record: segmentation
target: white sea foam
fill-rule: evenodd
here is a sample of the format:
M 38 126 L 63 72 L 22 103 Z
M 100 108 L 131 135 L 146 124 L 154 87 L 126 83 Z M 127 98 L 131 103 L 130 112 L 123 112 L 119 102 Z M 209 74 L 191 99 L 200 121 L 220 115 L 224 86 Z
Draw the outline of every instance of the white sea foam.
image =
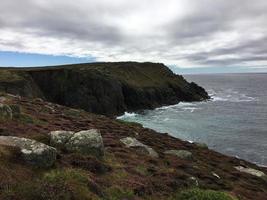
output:
M 217 102 L 215 101 L 220 101 L 225 102 L 223 101 L 234 102 L 246 102 L 257 101 L 258 99 L 239 92 L 232 89 L 226 89 L 228 90 L 217 92 L 213 91 L 215 90 L 210 90 L 209 93 L 210 97 L 211 95 L 211 100 Z
M 177 107 L 179 105 L 177 104 L 173 104 L 175 105 L 164 106 L 154 109 L 156 110 L 164 110 Z
M 171 110 L 175 110 L 175 112 L 182 112 L 187 111 L 188 113 L 188 111 L 192 113 L 193 112 L 198 109 L 201 109 L 197 107 L 199 105 L 197 105 L 198 103 L 181 102 L 179 103 L 174 105 L 159 107 L 161 108 L 156 108 L 156 111 L 160 111 Z
M 129 118 L 134 117 L 138 114 L 131 112 L 133 113 L 126 112 L 122 115 L 117 117 L 117 119 Z
M 229 99 L 220 97 L 218 96 L 212 96 L 211 99 L 212 97 L 212 101 L 229 101 Z

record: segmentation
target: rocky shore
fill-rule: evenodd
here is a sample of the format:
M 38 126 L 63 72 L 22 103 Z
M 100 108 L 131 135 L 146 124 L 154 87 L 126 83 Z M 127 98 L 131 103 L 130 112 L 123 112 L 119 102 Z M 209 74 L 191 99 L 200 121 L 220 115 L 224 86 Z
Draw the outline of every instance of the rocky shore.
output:
M 163 200 L 208 199 L 229 200 L 265 200 L 267 193 L 266 169 L 240 159 L 226 156 L 211 150 L 205 144 L 196 144 L 182 141 L 167 134 L 160 134 L 150 129 L 144 128 L 139 124 L 125 122 L 100 115 L 92 114 L 80 109 L 75 109 L 45 101 L 39 98 L 29 98 L 7 94 L 1 94 L 0 100 L 0 199 L 17 199 L 21 200 L 38 199 L 55 199 L 128 200 L 140 200 L 144 199 Z

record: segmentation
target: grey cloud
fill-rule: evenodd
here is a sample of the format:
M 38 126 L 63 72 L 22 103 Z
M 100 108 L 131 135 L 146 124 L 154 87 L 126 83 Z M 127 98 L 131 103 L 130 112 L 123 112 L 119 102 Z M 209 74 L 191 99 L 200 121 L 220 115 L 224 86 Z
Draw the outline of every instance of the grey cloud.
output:
M 8 28 L 13 28 L 16 30 L 27 29 L 27 28 L 39 36 L 46 36 L 60 38 L 65 37 L 69 39 L 76 39 L 86 41 L 86 40 L 107 43 L 111 43 L 118 42 L 122 36 L 117 28 L 100 20 L 101 14 L 89 8 L 87 12 L 84 12 L 84 10 L 78 7 L 70 7 L 74 4 L 59 5 L 54 7 L 51 3 L 48 2 L 44 4 L 36 4 L 36 2 L 32 0 L 26 0 L 21 6 L 17 6 L 16 1 L 11 1 L 5 4 L 0 7 L 0 21 L 0 25 L 5 26 Z M 8 8 L 12 9 L 11 13 L 15 15 L 13 16 L 10 15 Z M 1 22 L 9 22 L 7 23 L 1 23 Z
M 21 33 L 25 38 L 28 33 L 28 42 L 32 37 L 35 42 L 45 38 L 59 41 L 56 53 L 61 54 L 72 54 L 71 47 L 62 46 L 61 41 L 66 45 L 74 45 L 79 52 L 73 50 L 73 54 L 87 55 L 90 54 L 103 60 L 111 59 L 109 58 L 162 62 L 180 65 L 185 60 L 188 66 L 207 65 L 235 65 L 253 61 L 266 61 L 267 45 L 267 0 L 250 1 L 246 0 L 225 1 L 221 0 L 182 0 L 172 1 L 177 8 L 185 4 L 185 12 L 181 15 L 170 16 L 168 10 L 162 13 L 162 18 L 169 17 L 169 21 L 158 22 L 153 17 L 155 7 L 149 6 L 152 1 L 146 0 L 138 0 L 133 2 L 118 0 L 111 1 L 105 0 L 79 0 L 75 1 L 65 0 L 24 0 L 22 4 L 20 0 L 1 0 L 0 5 L 0 31 L 7 30 L 13 33 Z M 0 50 L 10 47 L 19 51 L 24 50 L 33 46 L 32 51 L 42 52 L 44 44 L 26 44 L 23 39 L 8 41 L 0 40 Z M 153 3 L 158 6 L 159 11 L 164 11 L 164 6 L 169 3 L 158 0 L 154 0 Z M 231 32 L 240 35 L 235 42 L 230 42 L 226 39 Z M 136 21 L 148 21 L 145 25 L 138 27 L 131 25 Z M 212 46 L 211 40 L 220 45 Z M 222 60 L 215 58 L 219 56 L 226 57 Z M 218 34 L 223 35 L 222 39 L 218 39 Z M 203 43 L 207 45 L 207 49 L 203 48 Z M 53 47 L 47 47 L 46 52 Z M 152 15 L 145 15 L 146 11 Z M 35 48 L 39 45 L 40 49 Z
M 267 41 L 267 37 L 263 37 L 263 38 L 251 40 L 249 41 L 245 41 L 242 43 L 234 46 L 222 48 L 219 48 L 210 52 L 201 52 L 193 54 L 182 56 L 182 58 L 190 60 L 198 63 L 203 65 L 231 65 L 240 63 L 248 61 L 267 61 L 267 47 L 266 45 Z M 240 57 L 241 58 L 225 58 L 221 60 L 214 59 L 214 57 L 220 56 L 224 56 L 226 57 L 228 55 L 236 55 Z

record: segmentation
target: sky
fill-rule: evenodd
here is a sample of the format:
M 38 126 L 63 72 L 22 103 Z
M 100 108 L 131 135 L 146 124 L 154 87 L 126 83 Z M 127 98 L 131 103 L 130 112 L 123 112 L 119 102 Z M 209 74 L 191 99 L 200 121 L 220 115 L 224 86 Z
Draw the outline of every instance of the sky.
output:
M 133 1 L 121 0 L 22 0 L 0 0 L 0 66 L 42 66 L 84 62 L 120 61 L 161 62 L 178 72 L 184 73 L 205 72 L 267 72 L 267 0 L 233 0 L 229 1 L 221 0 L 137 0 Z

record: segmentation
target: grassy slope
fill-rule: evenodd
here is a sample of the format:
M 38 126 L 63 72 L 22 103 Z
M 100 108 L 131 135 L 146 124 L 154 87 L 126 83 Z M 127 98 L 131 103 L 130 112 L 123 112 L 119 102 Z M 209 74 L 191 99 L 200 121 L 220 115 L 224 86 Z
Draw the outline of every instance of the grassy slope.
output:
M 15 149 L 7 149 L 0 146 L 0 199 L 102 199 L 186 199 L 184 195 L 196 195 L 213 197 L 218 195 L 218 199 L 226 195 L 199 191 L 180 192 L 184 190 L 194 188 L 194 184 L 189 177 L 196 177 L 199 183 L 199 188 L 224 191 L 241 199 L 264 199 L 267 194 L 267 183 L 260 179 L 237 171 L 233 167 L 242 164 L 267 172 L 266 169 L 258 167 L 248 162 L 226 156 L 204 148 L 199 147 L 164 134 L 160 134 L 152 130 L 143 128 L 139 125 L 125 123 L 102 116 L 91 114 L 81 110 L 76 110 L 42 101 L 38 99 L 33 100 L 8 97 L 7 104 L 15 104 L 20 106 L 22 112 L 15 119 L 8 121 L 1 121 L 0 126 L 0 135 L 12 135 L 30 138 L 49 144 L 48 133 L 54 130 L 69 130 L 76 131 L 93 128 L 99 129 L 103 137 L 106 150 L 104 159 L 99 160 L 94 157 L 75 154 L 60 153 L 56 165 L 50 169 L 38 169 L 27 165 L 21 161 Z M 133 149 L 128 149 L 118 140 L 127 136 L 134 137 L 155 149 L 160 154 L 159 158 L 151 158 L 137 152 Z M 185 149 L 193 152 L 193 161 L 182 160 L 170 155 L 164 155 L 164 151 L 170 149 Z M 212 171 L 222 177 L 219 179 L 212 175 Z

